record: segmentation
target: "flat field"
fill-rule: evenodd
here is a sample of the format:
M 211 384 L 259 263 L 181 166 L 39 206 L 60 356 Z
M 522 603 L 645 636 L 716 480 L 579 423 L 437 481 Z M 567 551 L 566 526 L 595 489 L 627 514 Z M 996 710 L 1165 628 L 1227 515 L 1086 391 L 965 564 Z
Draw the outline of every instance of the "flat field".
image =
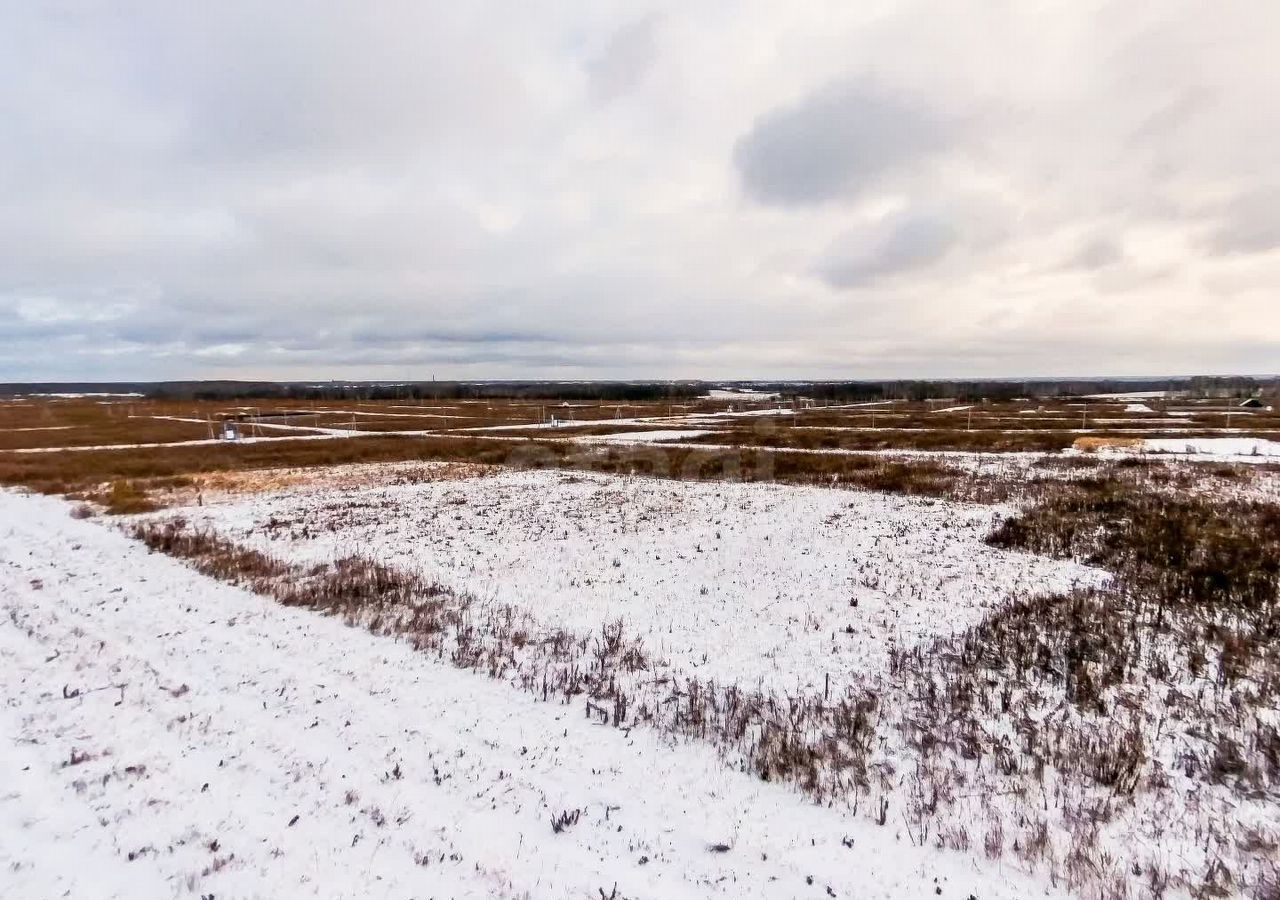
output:
M 0 893 L 6 896 L 367 896 L 373 885 L 394 895 L 478 897 L 1273 897 L 1280 886 L 1280 469 L 1272 459 L 1275 416 L 1194 403 L 1098 399 L 1085 403 L 889 404 L 812 408 L 708 400 L 698 404 L 358 403 L 259 407 L 60 396 L 9 401 L 0 412 L 11 445 L 0 459 L 0 673 L 11 688 L 0 726 L 0 757 L 18 777 L 0 793 Z M 229 418 L 242 429 L 235 443 L 207 437 Z M 65 867 L 66 847 L 93 865 Z
M 401 470 L 403 483 L 333 489 L 312 484 L 278 492 L 206 497 L 202 507 L 176 509 L 191 525 L 298 564 L 329 562 L 358 551 L 391 566 L 412 569 L 456 590 L 523 609 L 544 627 L 590 634 L 617 620 L 663 662 L 709 678 L 777 689 L 823 687 L 828 676 L 842 689 L 851 674 L 883 671 L 890 653 L 969 626 L 1010 598 L 1098 585 L 1106 575 L 1074 563 L 992 548 L 982 540 L 1007 509 L 929 499 L 766 484 L 693 482 L 542 471 L 491 470 L 456 478 L 431 477 L 448 463 Z
M 1188 451 L 1205 454 L 1280 456 L 1280 413 L 1270 407 L 1244 409 L 1232 401 L 1078 399 L 1045 401 L 1009 401 L 948 405 L 944 402 L 887 401 L 872 403 L 818 405 L 809 400 L 737 402 L 707 399 L 680 404 L 651 401 L 630 403 L 564 403 L 513 400 L 385 401 L 264 401 L 258 404 L 118 398 L 33 396 L 0 399 L 0 450 L 29 452 L 178 443 L 218 444 L 219 424 L 234 421 L 244 442 L 283 441 L 300 437 L 357 439 L 378 436 L 420 437 L 438 435 L 572 442 L 606 439 L 613 444 L 691 442 L 714 446 L 761 447 L 821 452 L 893 450 L 1005 452 L 1012 451 L 1050 452 L 1082 447 L 1180 454 Z

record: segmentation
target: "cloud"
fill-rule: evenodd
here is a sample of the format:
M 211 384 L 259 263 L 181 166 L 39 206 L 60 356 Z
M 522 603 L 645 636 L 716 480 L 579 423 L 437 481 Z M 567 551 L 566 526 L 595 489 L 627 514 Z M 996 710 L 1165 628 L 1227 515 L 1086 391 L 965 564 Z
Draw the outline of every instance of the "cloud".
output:
M 1213 253 L 1226 255 L 1264 253 L 1280 247 L 1280 188 L 1263 188 L 1240 195 L 1224 209 L 1221 223 L 1210 236 L 1208 246 Z
M 958 240 L 958 233 L 947 221 L 928 215 L 912 214 L 900 218 L 889 226 L 885 232 L 869 239 L 864 230 L 843 236 L 828 251 L 818 268 L 819 275 L 830 285 L 837 288 L 856 288 L 886 277 L 912 272 L 929 266 L 942 259 Z
M 947 144 L 947 124 L 922 104 L 867 79 L 828 84 L 798 101 L 763 114 L 735 145 L 734 158 L 745 191 L 758 202 L 782 206 L 801 206 L 854 196 L 869 189 L 883 174 L 913 165 L 940 152 Z
M 0 15 L 0 380 L 195 378 L 864 377 L 1270 369 L 1279 355 L 1280 232 L 1274 170 L 1280 142 L 1280 72 L 1265 21 L 1270 3 L 1111 4 L 1104 18 L 1077 4 L 948 6 L 908 0 L 816 7 L 747 0 L 735 5 L 563 2 L 552 7 L 470 0 L 440 4 L 387 0 L 376 7 L 330 0 L 227 1 L 191 8 L 153 0 L 118 4 L 8 4 Z
M 586 63 L 592 97 L 598 102 L 610 101 L 634 89 L 653 65 L 658 53 L 656 37 L 658 17 L 652 13 L 625 25 L 615 31 L 602 51 Z
M 1098 270 L 1112 265 L 1124 259 L 1124 251 L 1122 246 L 1112 239 L 1101 236 L 1095 236 L 1084 241 L 1072 256 L 1063 264 L 1063 268 L 1068 269 Z

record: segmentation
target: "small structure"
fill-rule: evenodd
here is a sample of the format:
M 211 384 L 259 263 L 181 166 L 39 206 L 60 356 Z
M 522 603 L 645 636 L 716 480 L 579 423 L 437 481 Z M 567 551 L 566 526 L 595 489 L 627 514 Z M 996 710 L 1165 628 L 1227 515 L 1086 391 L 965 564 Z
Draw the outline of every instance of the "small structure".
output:
M 240 432 L 238 423 L 232 420 L 225 420 L 222 424 L 220 435 L 220 439 L 224 441 L 237 441 L 240 437 Z
M 1239 408 L 1258 409 L 1265 407 L 1263 403 L 1258 397 L 1250 397 L 1239 404 Z

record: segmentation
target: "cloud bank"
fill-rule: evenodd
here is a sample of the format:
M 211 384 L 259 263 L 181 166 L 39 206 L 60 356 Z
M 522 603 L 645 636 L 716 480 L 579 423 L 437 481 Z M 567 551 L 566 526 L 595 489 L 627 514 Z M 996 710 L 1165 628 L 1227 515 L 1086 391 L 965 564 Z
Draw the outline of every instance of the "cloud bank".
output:
M 1280 173 L 1280 69 L 1272 64 L 1280 23 L 1272 2 L 1077 3 L 954 9 L 923 3 L 558 4 L 552 9 L 493 3 L 226 2 L 199 7 L 129 0 L 116 4 L 4 4 L 0 20 L 0 380 L 215 378 L 957 377 L 1275 371 L 1280 368 Z

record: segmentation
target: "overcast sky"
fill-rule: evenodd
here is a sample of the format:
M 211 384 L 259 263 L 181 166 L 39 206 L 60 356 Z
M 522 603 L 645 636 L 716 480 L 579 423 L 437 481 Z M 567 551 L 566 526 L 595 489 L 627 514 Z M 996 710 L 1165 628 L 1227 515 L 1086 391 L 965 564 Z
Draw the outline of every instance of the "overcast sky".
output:
M 798 378 L 1269 373 L 1280 371 L 1280 4 L 1276 0 L 993 2 L 504 2 L 36 2 L 0 0 L 0 380 L 215 378 Z

